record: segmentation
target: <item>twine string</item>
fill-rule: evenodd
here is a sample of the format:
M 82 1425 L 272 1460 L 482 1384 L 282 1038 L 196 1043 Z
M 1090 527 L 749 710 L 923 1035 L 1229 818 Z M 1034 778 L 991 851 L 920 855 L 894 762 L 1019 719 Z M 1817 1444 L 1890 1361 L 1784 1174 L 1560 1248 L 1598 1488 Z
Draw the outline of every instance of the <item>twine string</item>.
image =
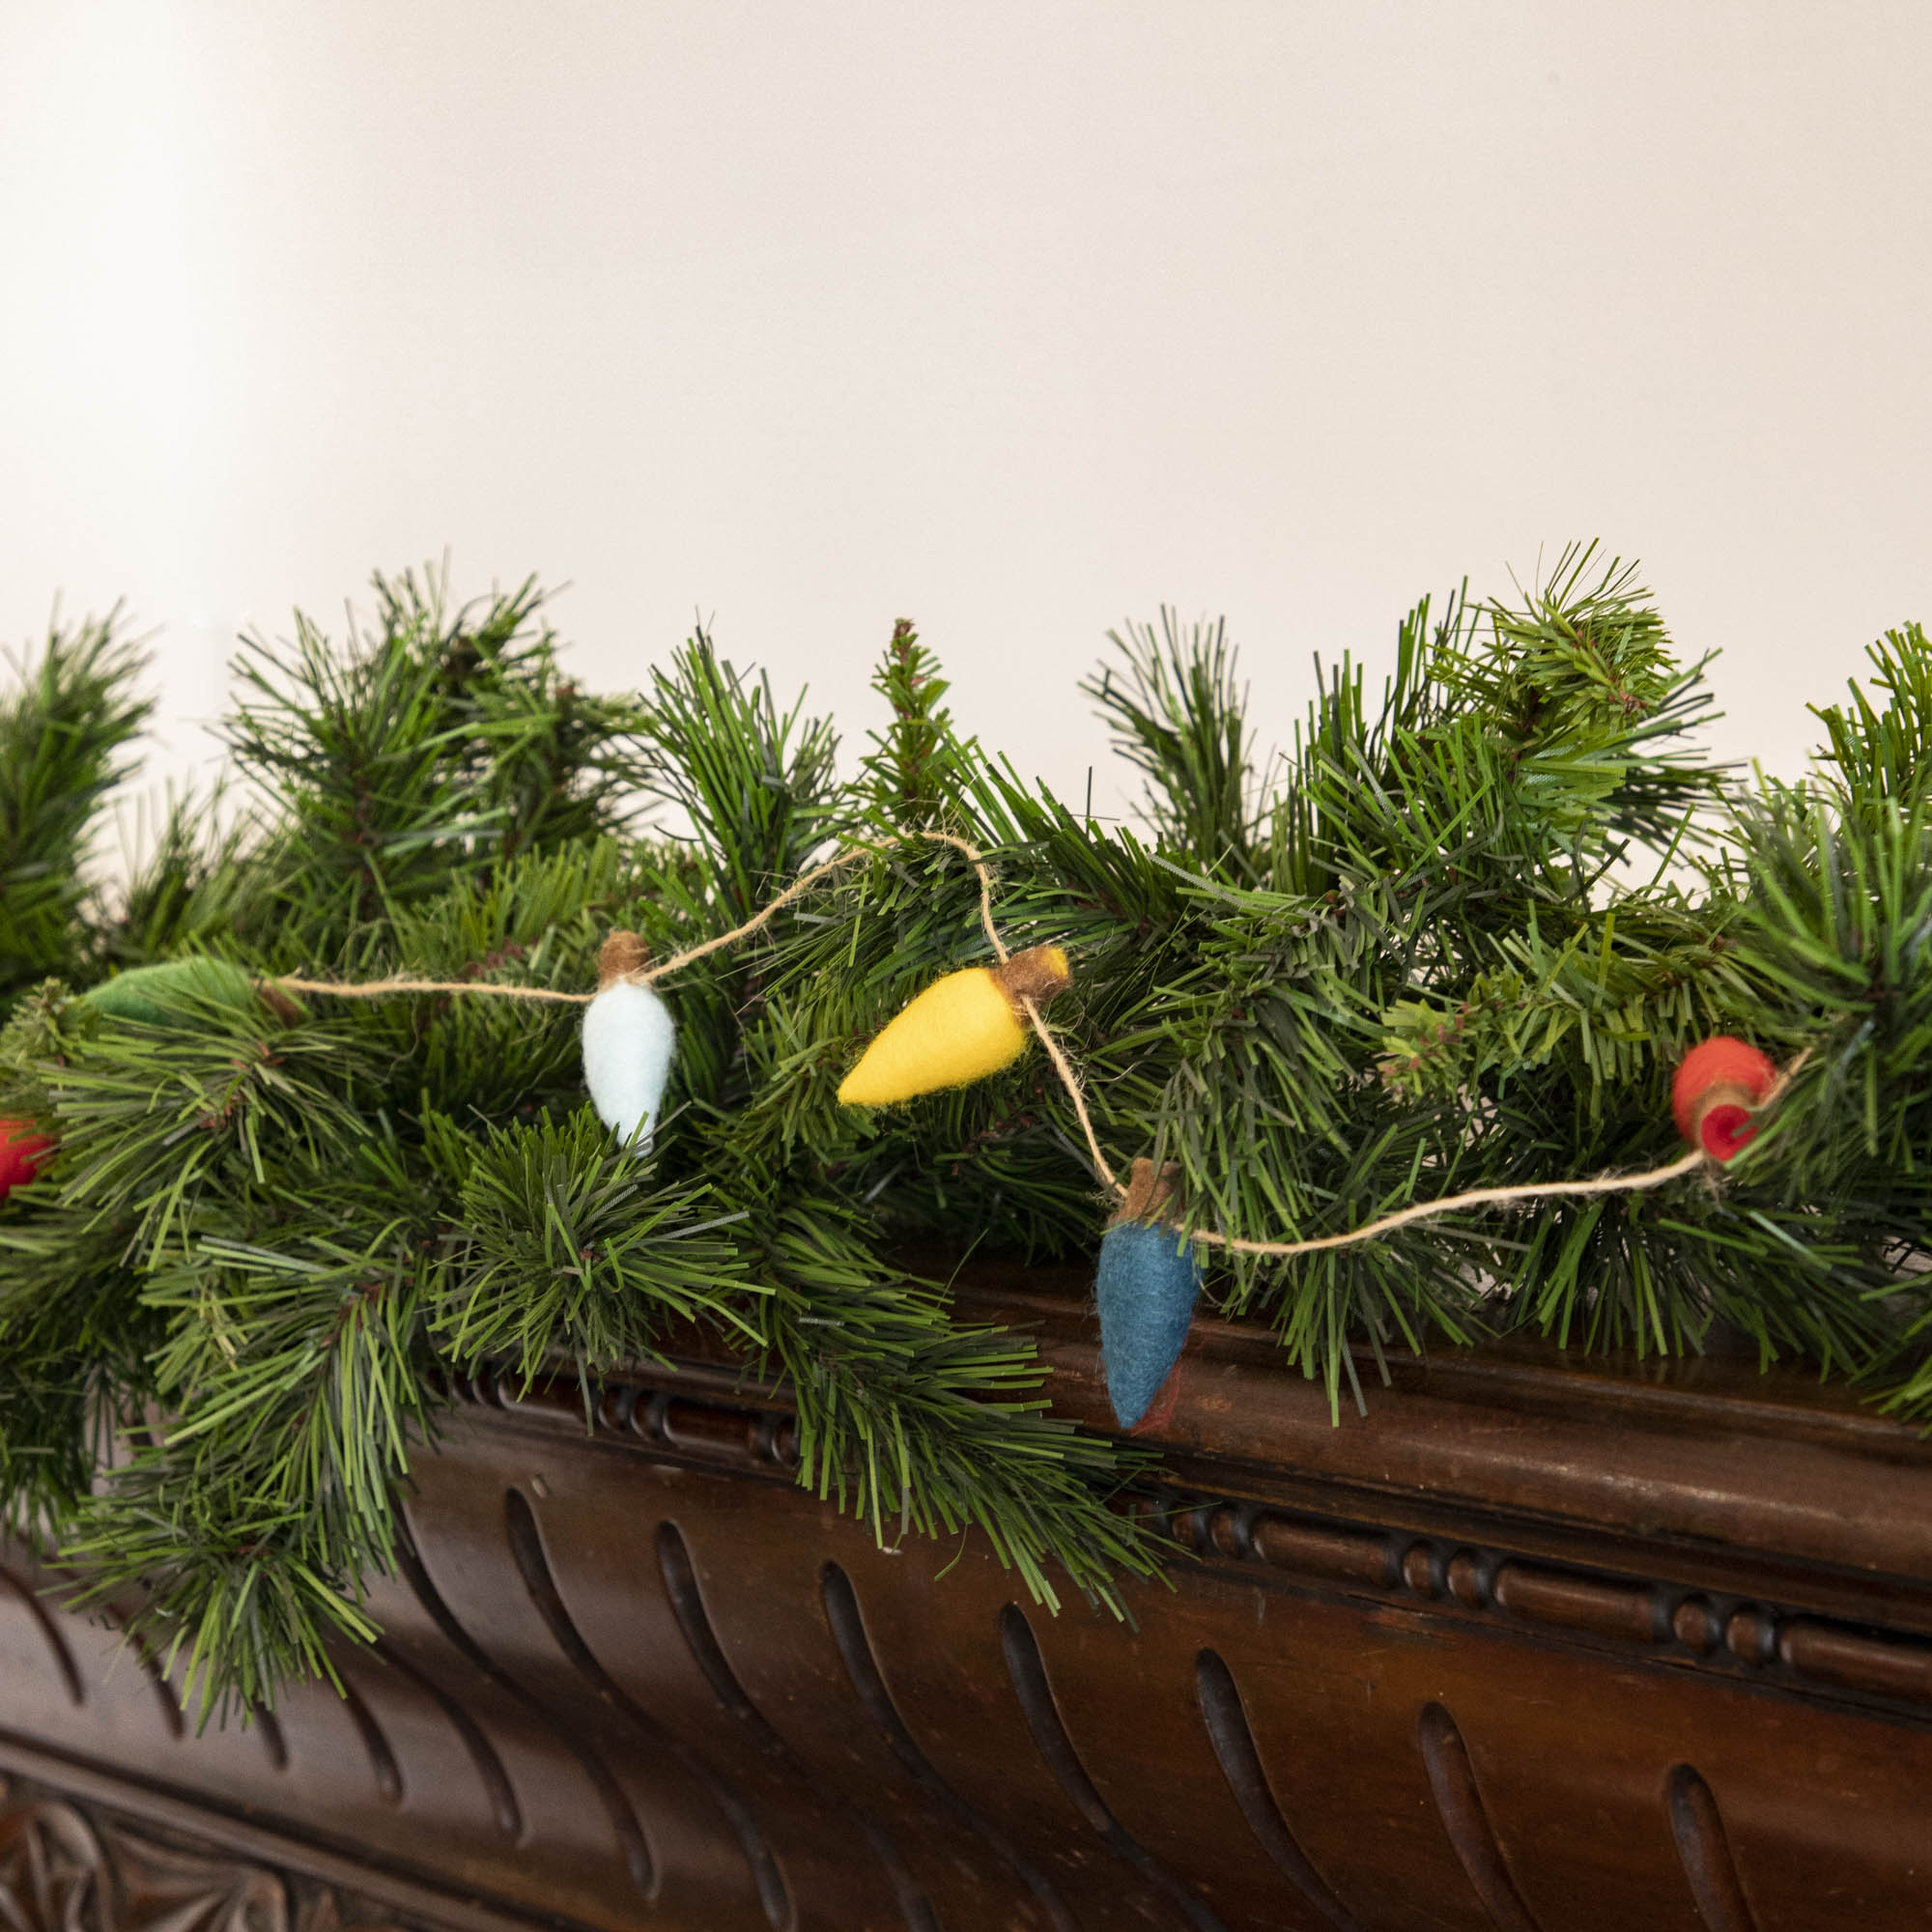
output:
M 262 982 L 289 992 L 366 999 L 407 994 L 450 994 L 587 1006 L 597 995 L 543 987 L 465 980 L 430 980 L 409 976 L 395 976 L 371 981 L 342 982 L 285 976 Z M 652 984 L 711 954 L 733 946 L 764 927 L 778 913 L 815 885 L 864 857 L 892 852 L 891 845 L 858 840 L 804 873 L 742 923 L 651 966 L 623 976 L 633 983 Z M 979 877 L 981 923 L 996 957 L 1004 965 L 1010 955 L 996 926 L 992 912 L 992 877 L 980 852 L 962 838 L 939 831 L 920 831 L 917 837 L 954 848 L 969 860 Z
M 1035 1002 L 1030 998 L 1023 1001 L 1027 1015 L 1065 1088 L 1087 1141 L 1091 1162 L 1097 1176 L 1118 1198 L 1125 1200 L 1126 1191 L 1101 1150 L 1078 1076 Z
M 429 980 L 404 975 L 371 981 L 350 982 L 315 980 L 294 976 L 281 976 L 257 982 L 261 985 L 294 993 L 366 999 L 407 994 L 448 994 L 509 998 L 524 1001 L 587 1005 L 596 995 L 540 987 L 499 984 L 470 980 Z
M 1344 1247 L 1375 1238 L 1411 1223 L 1463 1209 L 1502 1203 L 1546 1198 L 1639 1192 L 1655 1188 L 1697 1171 L 1708 1159 L 1702 1149 L 1693 1149 L 1670 1164 L 1635 1173 L 1542 1183 L 1525 1183 L 1475 1189 L 1401 1208 L 1344 1234 L 1287 1242 L 1265 1242 L 1232 1236 L 1213 1231 L 1198 1231 L 1195 1240 L 1236 1253 L 1271 1257 L 1293 1256 Z
M 1711 1157 L 1699 1147 L 1666 1164 L 1642 1171 L 1582 1179 L 1485 1187 L 1405 1207 L 1344 1233 L 1289 1241 L 1264 1241 L 1208 1230 L 1194 1231 L 1193 1240 L 1233 1253 L 1270 1258 L 1288 1258 L 1358 1244 L 1427 1219 L 1476 1208 L 1543 1199 L 1588 1197 L 1650 1191 L 1706 1168 Z M 858 840 L 802 874 L 743 923 L 624 978 L 636 983 L 654 983 L 753 934 L 812 887 L 861 859 L 893 851 L 891 845 Z M 471 980 L 439 981 L 400 976 L 366 982 L 337 982 L 284 977 L 262 982 L 291 992 L 363 999 L 421 993 L 500 997 L 526 1001 L 586 1005 L 597 995 L 532 986 L 496 984 Z M 1022 999 L 1023 1010 L 1067 1096 L 1081 1129 L 1094 1175 L 1118 1200 L 1128 1192 L 1106 1157 L 1086 1101 L 1081 1077 L 1034 999 Z M 980 922 L 992 952 L 1002 965 L 1011 956 L 993 917 L 993 876 L 982 853 L 961 836 L 923 829 L 914 836 L 954 849 L 968 861 L 979 882 Z M 1808 1047 L 1779 1071 L 1753 1113 L 1770 1111 L 1811 1055 Z
M 884 848 L 867 845 L 852 845 L 801 875 L 746 922 L 726 932 L 694 946 L 658 964 L 625 977 L 639 983 L 651 984 L 758 931 L 784 907 L 820 881 L 838 872 L 860 857 Z

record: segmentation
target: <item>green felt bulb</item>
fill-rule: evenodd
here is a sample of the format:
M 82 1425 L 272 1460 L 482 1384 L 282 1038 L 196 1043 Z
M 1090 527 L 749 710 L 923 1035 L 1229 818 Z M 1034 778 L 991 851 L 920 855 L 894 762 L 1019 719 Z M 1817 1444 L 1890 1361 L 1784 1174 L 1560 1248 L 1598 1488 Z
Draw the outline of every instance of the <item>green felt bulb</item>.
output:
M 254 979 L 230 962 L 211 957 L 194 957 L 157 963 L 127 971 L 86 992 L 82 1001 L 105 1015 L 160 1026 L 180 1021 L 190 999 L 245 1010 L 260 1004 L 260 996 Z

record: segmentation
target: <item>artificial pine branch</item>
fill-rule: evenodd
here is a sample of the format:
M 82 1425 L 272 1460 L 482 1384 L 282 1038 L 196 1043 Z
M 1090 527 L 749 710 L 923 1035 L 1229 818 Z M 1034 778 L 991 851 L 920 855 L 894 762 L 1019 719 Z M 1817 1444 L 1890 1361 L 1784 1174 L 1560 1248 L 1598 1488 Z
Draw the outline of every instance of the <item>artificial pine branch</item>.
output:
M 890 718 L 845 785 L 831 727 L 694 638 L 634 696 L 592 698 L 562 676 L 533 585 L 457 610 L 437 579 L 379 581 L 376 626 L 339 645 L 302 619 L 288 646 L 249 645 L 228 739 L 256 804 L 240 817 L 182 807 L 118 909 L 65 887 L 41 914 L 0 1038 L 0 1111 L 59 1137 L 54 1164 L 0 1210 L 0 1479 L 16 1513 L 53 1520 L 105 1591 L 139 1583 L 149 1634 L 178 1648 L 209 1704 L 267 1702 L 290 1672 L 327 1671 L 327 1640 L 367 1634 L 363 1585 L 395 1552 L 397 1490 L 432 1440 L 451 1368 L 601 1370 L 656 1353 L 689 1321 L 795 1394 L 804 1482 L 887 1540 L 976 1527 L 1043 1600 L 1066 1581 L 1099 1601 L 1154 1556 L 1107 1503 L 1131 1463 L 1042 1411 L 1031 1343 L 962 1321 L 908 1253 L 1087 1258 L 1105 1215 L 1068 1098 L 1037 1053 L 976 1086 L 865 1114 L 833 1097 L 861 1044 L 930 980 L 990 956 L 972 868 L 918 833 L 944 827 L 988 852 L 1006 943 L 1065 945 L 1075 984 L 1052 1009 L 1111 1159 L 1178 1162 L 1192 1225 L 1262 1241 L 1344 1232 L 1422 1196 L 1659 1163 L 1676 1151 L 1666 1089 L 1689 1044 L 1729 1031 L 1805 1063 L 1776 1118 L 1717 1186 L 1459 1215 L 1295 1261 L 1214 1258 L 1209 1297 L 1276 1328 L 1289 1362 L 1356 1396 L 1357 1358 L 1522 1324 L 1577 1345 L 1695 1349 L 1718 1321 L 1932 1413 L 1932 1317 L 1925 1312 L 1932 803 L 1923 761 L 1932 647 L 1910 626 L 1877 648 L 1874 691 L 1824 711 L 1828 758 L 1803 786 L 1743 789 L 1693 742 L 1708 701 L 1630 570 L 1577 550 L 1513 602 L 1420 604 L 1403 620 L 1381 698 L 1344 658 L 1281 759 L 1258 771 L 1234 656 L 1221 630 L 1136 629 L 1091 692 L 1150 789 L 1143 826 L 1097 825 L 956 733 L 939 664 L 902 622 L 874 680 Z M 79 995 L 103 970 L 213 951 L 252 971 L 589 986 L 604 933 L 629 926 L 660 956 L 732 928 L 846 838 L 879 847 L 666 985 L 680 1040 L 651 1153 L 620 1150 L 583 1104 L 573 1010 L 454 996 L 230 1006 L 178 991 L 156 1023 L 113 1018 Z M 77 855 L 137 710 L 102 632 L 6 715 L 78 709 L 61 805 L 41 782 L 36 850 Z M 104 1430 L 140 1413 L 150 1437 L 107 1471 Z
M 0 1017 L 23 989 L 51 975 L 79 976 L 91 968 L 96 940 L 85 875 L 102 801 L 131 768 L 125 753 L 151 715 L 152 703 L 134 696 L 133 685 L 145 664 L 136 648 L 122 640 L 119 610 L 102 619 L 51 630 L 38 658 L 9 659 L 18 683 L 0 699 Z
M 1116 752 L 1147 777 L 1143 812 L 1162 842 L 1196 855 L 1208 870 L 1252 882 L 1255 876 L 1252 851 L 1258 805 L 1253 747 L 1245 717 L 1246 696 L 1236 684 L 1235 659 L 1222 624 L 1194 626 L 1183 639 L 1175 611 L 1162 608 L 1159 630 L 1129 624 L 1124 634 L 1108 633 L 1124 666 L 1105 668 L 1079 687 L 1113 727 Z
M 931 652 L 921 643 L 911 620 L 898 619 L 871 686 L 890 706 L 892 721 L 887 732 L 870 734 L 873 749 L 861 759 L 862 784 L 869 790 L 874 808 L 893 826 L 909 829 L 939 825 L 952 817 L 957 789 L 976 762 L 977 748 L 960 743 L 943 700 L 950 687 Z

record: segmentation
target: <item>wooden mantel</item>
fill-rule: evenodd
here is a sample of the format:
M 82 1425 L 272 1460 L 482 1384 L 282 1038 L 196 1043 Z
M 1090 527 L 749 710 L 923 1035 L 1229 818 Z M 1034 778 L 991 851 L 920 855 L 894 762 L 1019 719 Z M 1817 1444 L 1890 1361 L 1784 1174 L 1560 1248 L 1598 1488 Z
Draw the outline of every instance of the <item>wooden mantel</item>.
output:
M 381 1646 L 341 1660 L 350 1693 L 292 1691 L 272 1719 L 195 1737 L 161 1673 L 61 1602 L 62 1577 L 16 1546 L 0 1579 L 0 1902 L 22 1932 L 348 1932 L 351 1927 L 838 1928 L 1425 1932 L 1824 1932 L 1932 1926 L 1932 1443 L 1804 1377 L 1738 1361 L 1588 1361 L 1529 1345 L 1397 1362 L 1388 1387 L 1365 1365 L 1366 1416 L 1288 1372 L 1265 1330 L 1204 1321 L 1191 1338 L 1156 1479 L 1131 1500 L 1184 1549 L 1166 1581 L 1131 1591 L 1136 1629 L 1075 1603 L 1054 1619 L 1029 1604 L 979 1541 L 885 1552 L 793 1487 L 786 1400 L 699 1357 L 603 1382 L 587 1431 L 577 1386 L 471 1386 L 408 1506 L 415 1551 L 380 1596 Z M 1094 1317 L 1077 1277 L 982 1270 L 958 1289 L 966 1311 L 1038 1333 L 1059 1412 L 1103 1427 Z

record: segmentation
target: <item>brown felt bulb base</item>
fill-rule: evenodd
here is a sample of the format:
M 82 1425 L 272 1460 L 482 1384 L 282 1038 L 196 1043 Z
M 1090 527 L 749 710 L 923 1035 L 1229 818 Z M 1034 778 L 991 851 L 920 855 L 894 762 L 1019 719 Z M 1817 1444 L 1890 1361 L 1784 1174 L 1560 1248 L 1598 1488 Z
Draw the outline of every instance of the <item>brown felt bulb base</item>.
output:
M 284 1026 L 295 1026 L 304 1017 L 304 1009 L 272 980 L 256 980 L 254 983 L 255 991 L 264 1004 Z
M 1110 1227 L 1135 1221 L 1174 1221 L 1179 1199 L 1180 1167 L 1175 1163 L 1167 1163 L 1156 1173 L 1151 1158 L 1134 1157 L 1121 1205 L 1107 1222 Z
M 1018 1015 L 1028 1001 L 1042 1007 L 1066 988 L 1071 980 L 1065 950 L 1050 945 L 1032 948 L 1013 954 L 1004 963 L 991 969 L 992 977 Z
M 602 991 L 648 967 L 651 956 L 647 944 L 639 934 L 625 928 L 610 933 L 600 950 L 598 965 L 598 988 Z

